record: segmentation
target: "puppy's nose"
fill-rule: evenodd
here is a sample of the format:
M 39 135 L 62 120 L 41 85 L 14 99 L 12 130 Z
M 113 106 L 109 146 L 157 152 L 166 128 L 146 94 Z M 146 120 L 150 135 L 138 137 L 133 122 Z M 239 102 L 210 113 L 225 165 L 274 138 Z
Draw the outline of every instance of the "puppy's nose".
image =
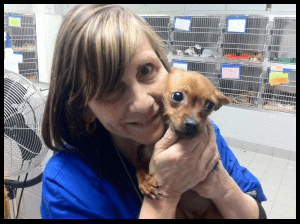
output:
M 191 118 L 187 118 L 184 122 L 184 129 L 187 136 L 192 137 L 196 135 L 199 131 L 199 121 L 198 123 L 195 119 Z

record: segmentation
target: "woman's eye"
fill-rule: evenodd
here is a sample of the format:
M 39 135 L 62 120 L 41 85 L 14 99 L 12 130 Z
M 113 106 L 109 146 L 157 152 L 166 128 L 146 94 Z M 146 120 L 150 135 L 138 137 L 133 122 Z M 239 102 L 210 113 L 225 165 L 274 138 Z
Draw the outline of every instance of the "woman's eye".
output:
M 148 64 L 144 66 L 143 66 L 140 71 L 140 75 L 142 76 L 146 76 L 152 72 L 153 70 L 153 66 Z

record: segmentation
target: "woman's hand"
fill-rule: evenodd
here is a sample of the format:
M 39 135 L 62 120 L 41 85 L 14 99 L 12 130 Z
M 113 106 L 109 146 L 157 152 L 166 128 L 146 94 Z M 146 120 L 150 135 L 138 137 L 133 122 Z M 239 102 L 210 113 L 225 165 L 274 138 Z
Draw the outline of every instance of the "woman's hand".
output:
M 218 170 L 217 172 L 214 168 L 210 171 L 205 179 L 192 188 L 192 190 L 196 191 L 199 195 L 203 197 L 212 199 L 219 198 L 225 195 L 228 191 L 228 183 L 227 185 L 229 175 L 225 169 L 223 165 L 221 160 L 219 160 L 218 165 Z M 216 151 L 217 155 L 219 156 L 219 155 L 215 138 L 215 137 L 214 133 L 209 142 L 206 147 L 206 150 L 212 151 Z
M 203 197 L 213 199 L 217 199 L 223 197 L 228 193 L 229 189 L 228 178 L 230 178 L 229 174 L 227 172 L 223 166 L 222 162 L 220 160 L 218 164 L 219 171 L 217 173 L 214 169 L 207 175 L 206 179 L 199 183 L 194 187 L 191 189 L 193 190 Z
M 159 188 L 159 193 L 168 198 L 180 198 L 181 194 L 194 187 L 199 183 L 206 179 L 207 176 L 217 163 L 219 156 L 216 147 L 211 147 L 215 141 L 214 130 L 210 124 L 204 127 L 200 136 L 192 139 L 178 139 L 174 129 L 171 125 L 161 140 L 156 143 L 149 167 L 150 174 L 156 178 Z

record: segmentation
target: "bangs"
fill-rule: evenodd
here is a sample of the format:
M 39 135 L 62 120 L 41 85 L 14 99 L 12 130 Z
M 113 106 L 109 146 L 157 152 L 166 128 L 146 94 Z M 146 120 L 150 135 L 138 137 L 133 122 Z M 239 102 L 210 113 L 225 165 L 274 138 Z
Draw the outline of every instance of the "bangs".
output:
M 114 90 L 117 82 L 121 79 L 125 72 L 126 68 L 134 56 L 144 34 L 139 28 L 137 19 L 122 8 L 112 8 L 109 12 L 96 14 L 95 18 L 90 20 L 91 22 L 86 25 L 86 30 L 84 36 L 84 62 L 83 87 L 86 100 L 86 104 L 92 100 L 101 98 L 102 95 L 108 94 Z

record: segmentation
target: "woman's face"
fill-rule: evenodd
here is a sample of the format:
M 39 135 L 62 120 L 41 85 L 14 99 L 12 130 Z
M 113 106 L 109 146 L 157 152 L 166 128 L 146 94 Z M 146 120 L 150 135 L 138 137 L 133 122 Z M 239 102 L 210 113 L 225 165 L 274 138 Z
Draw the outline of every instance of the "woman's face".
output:
M 164 135 L 164 126 L 161 114 L 161 109 L 162 93 L 164 85 L 164 81 L 168 74 L 163 65 L 155 53 L 146 37 L 142 42 L 135 55 L 126 69 L 125 74 L 119 82 L 111 95 L 107 96 L 107 99 L 95 100 L 89 102 L 88 105 L 92 112 L 112 135 L 132 140 L 140 144 L 154 144 Z

